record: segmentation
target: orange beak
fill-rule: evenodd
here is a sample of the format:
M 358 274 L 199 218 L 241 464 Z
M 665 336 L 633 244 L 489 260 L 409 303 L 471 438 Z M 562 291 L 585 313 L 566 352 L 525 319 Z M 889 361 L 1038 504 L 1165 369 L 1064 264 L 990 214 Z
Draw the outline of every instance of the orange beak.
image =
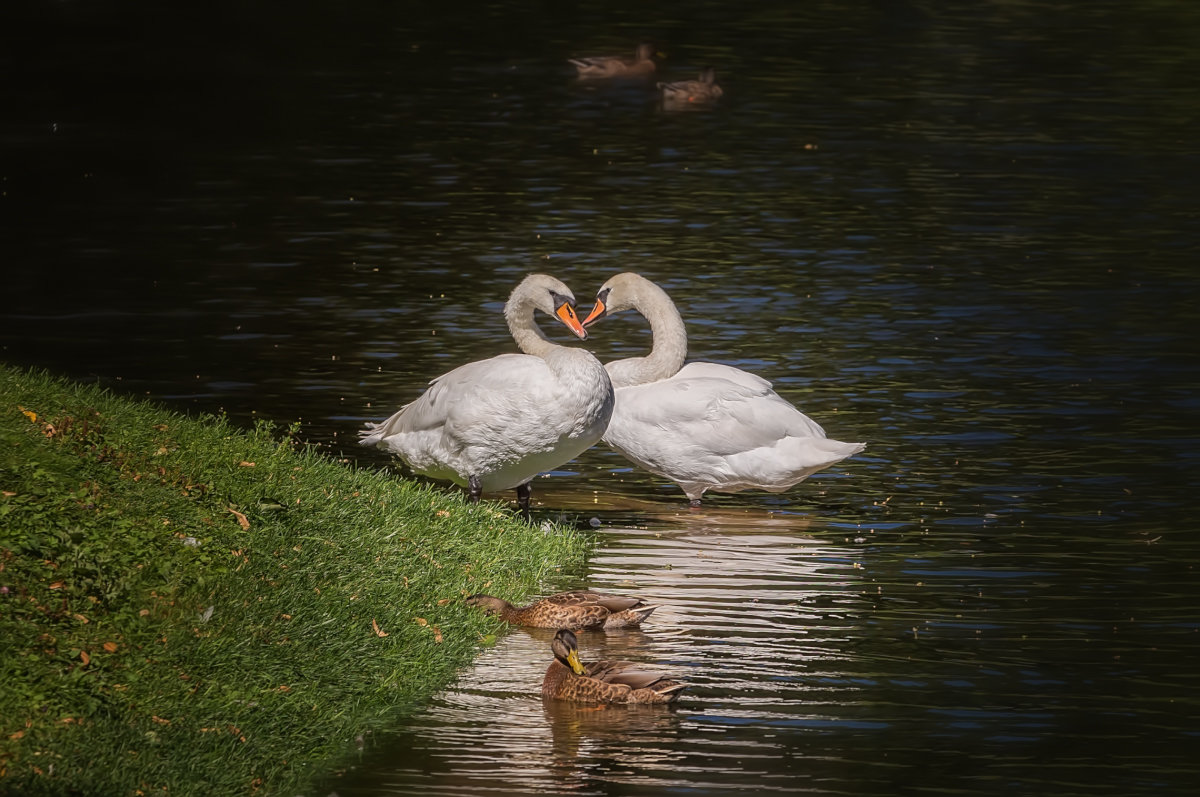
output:
M 597 298 L 595 305 L 583 323 L 585 327 L 594 323 L 606 315 L 607 309 L 602 299 Z
M 564 302 L 557 309 L 555 314 L 560 321 L 565 325 L 580 339 L 587 339 L 588 335 L 584 327 L 580 322 L 573 308 L 568 303 Z

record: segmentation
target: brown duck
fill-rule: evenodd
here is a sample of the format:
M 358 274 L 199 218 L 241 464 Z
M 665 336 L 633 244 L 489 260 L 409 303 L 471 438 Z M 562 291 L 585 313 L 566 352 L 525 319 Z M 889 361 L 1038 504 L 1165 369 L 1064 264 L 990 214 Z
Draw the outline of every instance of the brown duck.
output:
M 656 64 L 653 58 L 655 51 L 654 45 L 650 43 L 642 43 L 637 48 L 633 58 L 613 56 L 604 56 L 569 59 L 570 63 L 577 68 L 577 77 L 582 80 L 617 78 L 645 78 L 650 76 L 656 71 Z
M 611 595 L 587 591 L 574 591 L 555 594 L 523 607 L 516 607 L 502 599 L 484 594 L 473 594 L 464 600 L 468 605 L 477 606 L 513 625 L 547 628 L 590 629 L 609 629 L 637 626 L 658 607 L 635 597 Z
M 620 661 L 600 661 L 585 665 L 579 660 L 576 635 L 569 630 L 564 629 L 557 632 L 551 644 L 555 659 L 548 667 L 542 686 L 543 697 L 574 702 L 596 704 L 655 704 L 673 702 L 688 684 L 666 677 L 660 672 L 638 669 L 637 663 Z
M 705 67 L 700 73 L 697 80 L 692 80 L 658 83 L 658 87 L 661 91 L 664 103 L 671 104 L 702 103 L 712 103 L 723 95 L 723 91 L 716 81 L 715 70 L 711 67 Z

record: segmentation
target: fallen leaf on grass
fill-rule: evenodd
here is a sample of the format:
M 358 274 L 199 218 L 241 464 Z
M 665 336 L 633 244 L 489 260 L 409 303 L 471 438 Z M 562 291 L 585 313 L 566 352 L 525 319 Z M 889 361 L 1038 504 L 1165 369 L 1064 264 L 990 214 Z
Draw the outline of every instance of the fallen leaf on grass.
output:
M 18 494 L 16 492 L 6 491 L 0 491 L 0 495 L 2 495 L 5 497 L 12 497 Z
M 80 614 L 77 613 L 73 614 L 74 619 L 75 619 L 85 624 L 89 622 L 88 618 Z
M 375 634 L 379 637 L 384 637 L 388 636 L 388 633 L 382 630 L 378 625 L 375 619 L 373 617 L 372 622 L 372 627 Z
M 118 649 L 118 645 L 113 642 L 109 641 L 104 643 L 103 644 L 103 648 L 106 652 L 111 653 L 115 653 Z
M 24 730 L 20 730 L 10 734 L 9 739 L 13 740 L 17 740 L 21 739 L 24 735 Z
M 58 581 L 49 585 L 49 589 L 54 590 L 62 589 L 64 585 L 64 581 Z
M 434 633 L 434 640 L 436 644 L 441 644 L 443 641 L 443 637 L 441 632 L 437 625 L 433 625 L 432 629 Z
M 162 718 L 156 715 L 152 715 L 151 720 L 156 723 L 166 725 L 172 724 L 169 719 Z
M 248 461 L 242 461 L 238 463 L 240 467 L 255 467 L 257 463 Z
M 422 626 L 427 626 L 428 622 L 425 618 L 419 617 L 415 617 L 413 621 Z
M 240 525 L 243 530 L 249 530 L 250 524 L 245 514 L 241 513 L 231 508 L 227 510 L 236 516 L 239 525 Z
M 89 654 L 85 651 L 80 651 L 79 657 L 80 657 L 82 663 L 86 668 L 90 663 L 90 658 Z

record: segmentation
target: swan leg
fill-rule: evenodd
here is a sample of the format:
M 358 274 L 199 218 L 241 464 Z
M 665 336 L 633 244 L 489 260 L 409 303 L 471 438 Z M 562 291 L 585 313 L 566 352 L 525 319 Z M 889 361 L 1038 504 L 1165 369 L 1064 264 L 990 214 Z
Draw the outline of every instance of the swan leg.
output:
M 701 506 L 701 500 L 699 497 L 690 499 L 689 504 L 690 509 L 699 509 Z
M 529 482 L 516 486 L 517 499 L 523 519 L 528 523 L 531 519 L 530 510 L 531 486 Z
M 468 476 L 468 482 L 470 502 L 476 504 L 480 502 L 482 491 L 482 486 L 479 477 L 474 475 Z

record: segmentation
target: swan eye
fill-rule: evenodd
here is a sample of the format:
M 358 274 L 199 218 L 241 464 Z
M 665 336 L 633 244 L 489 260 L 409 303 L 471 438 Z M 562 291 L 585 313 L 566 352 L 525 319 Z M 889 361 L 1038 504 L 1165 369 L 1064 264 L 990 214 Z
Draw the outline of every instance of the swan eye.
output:
M 553 291 L 551 291 L 550 294 L 552 298 L 553 305 L 558 308 L 565 304 L 573 308 L 575 307 L 575 301 L 573 297 L 566 296 Z

